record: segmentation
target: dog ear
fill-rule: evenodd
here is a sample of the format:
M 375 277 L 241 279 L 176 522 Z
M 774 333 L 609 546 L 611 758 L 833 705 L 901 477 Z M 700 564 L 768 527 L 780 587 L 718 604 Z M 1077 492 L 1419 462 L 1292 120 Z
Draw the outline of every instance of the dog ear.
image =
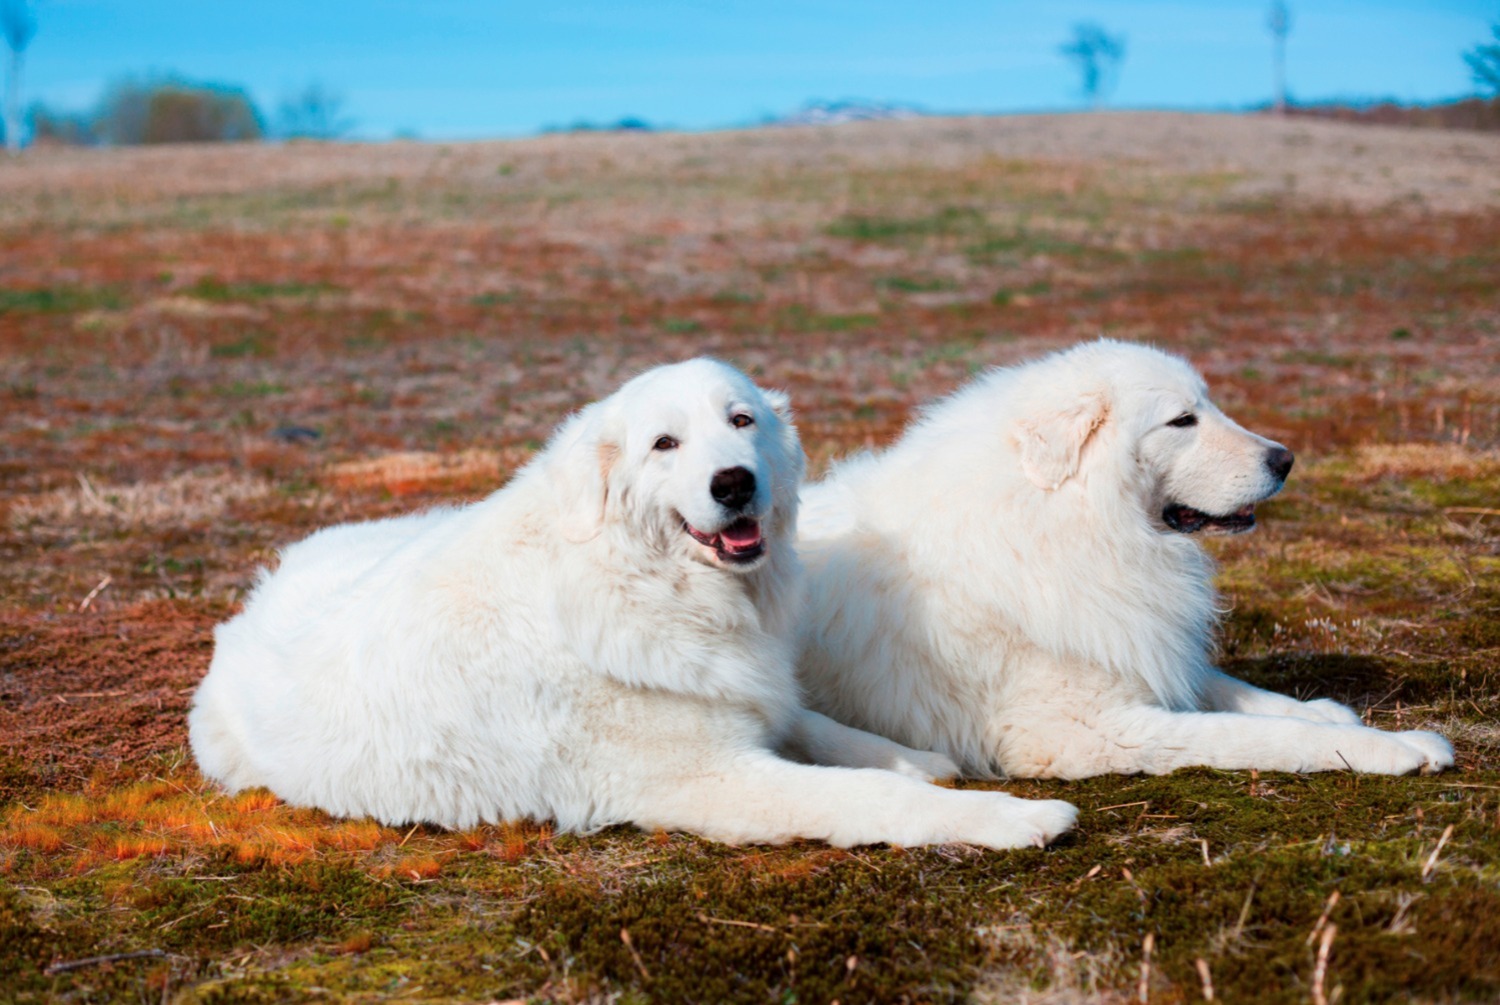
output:
M 793 419 L 789 396 L 785 392 L 775 389 L 760 388 L 761 393 L 773 410 L 783 421 L 789 422 Z
M 779 420 L 781 445 L 790 463 L 790 474 L 793 481 L 799 485 L 805 475 L 806 460 L 794 418 L 789 396 L 781 390 L 760 388 L 760 392 Z
M 1054 490 L 1078 472 L 1084 450 L 1096 432 L 1107 420 L 1109 412 L 1108 402 L 1102 394 L 1089 394 L 1077 404 L 1039 419 L 1019 421 L 1018 443 L 1022 468 L 1028 479 L 1044 490 Z
M 620 446 L 604 434 L 604 421 L 599 404 L 587 407 L 576 415 L 557 434 L 553 449 L 557 455 L 549 470 L 563 536 L 569 542 L 580 543 L 593 539 L 602 531 L 608 499 L 609 474 L 620 452 Z

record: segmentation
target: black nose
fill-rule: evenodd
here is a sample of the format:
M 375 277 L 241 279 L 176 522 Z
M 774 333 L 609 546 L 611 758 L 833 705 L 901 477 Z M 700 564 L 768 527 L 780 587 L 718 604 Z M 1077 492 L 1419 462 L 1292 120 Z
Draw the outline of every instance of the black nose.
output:
M 1268 451 L 1265 460 L 1268 469 L 1280 480 L 1285 480 L 1294 465 L 1294 456 L 1292 452 L 1283 447 L 1277 447 Z
M 721 470 L 715 473 L 710 482 L 710 493 L 717 502 L 729 509 L 738 509 L 746 505 L 754 496 L 756 485 L 754 474 L 746 468 L 736 467 Z

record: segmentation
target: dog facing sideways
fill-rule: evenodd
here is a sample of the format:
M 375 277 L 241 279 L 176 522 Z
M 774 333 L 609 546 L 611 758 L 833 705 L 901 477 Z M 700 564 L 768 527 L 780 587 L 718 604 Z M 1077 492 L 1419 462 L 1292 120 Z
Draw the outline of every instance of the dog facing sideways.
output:
M 956 770 L 951 761 L 844 727 L 800 707 L 793 666 L 794 625 L 804 601 L 794 543 L 803 454 L 783 395 L 761 390 L 729 365 L 702 359 L 650 370 L 568 420 L 539 455 L 502 490 L 471 506 L 327 529 L 285 550 L 279 569 L 262 575 L 243 612 L 217 629 L 214 658 L 190 712 L 190 742 L 203 774 L 231 790 L 263 785 L 291 803 L 390 823 L 427 822 L 453 828 L 523 818 L 554 821 L 563 830 L 585 830 L 626 822 L 743 843 L 815 838 L 835 844 L 964 842 L 998 848 L 1043 844 L 1072 825 L 1077 811 L 1066 803 L 933 787 L 929 778 Z
M 1192 535 L 1203 531 L 1244 532 L 1255 526 L 1254 505 L 1279 491 L 1294 462 L 1288 449 L 1238 427 L 1209 401 L 1203 380 L 1181 360 L 1149 348 L 1102 339 L 1014 368 L 991 371 L 929 410 L 888 450 L 843 461 L 824 482 L 804 490 L 800 548 L 808 573 L 810 604 L 799 658 L 808 704 L 843 723 L 953 757 L 969 775 L 1074 778 L 1110 773 L 1164 773 L 1190 765 L 1303 772 L 1346 769 L 1387 774 L 1439 771 L 1453 764 L 1452 746 L 1431 731 L 1386 732 L 1363 726 L 1354 711 L 1330 700 L 1300 701 L 1251 686 L 1217 670 L 1210 661 L 1217 606 L 1210 560 Z

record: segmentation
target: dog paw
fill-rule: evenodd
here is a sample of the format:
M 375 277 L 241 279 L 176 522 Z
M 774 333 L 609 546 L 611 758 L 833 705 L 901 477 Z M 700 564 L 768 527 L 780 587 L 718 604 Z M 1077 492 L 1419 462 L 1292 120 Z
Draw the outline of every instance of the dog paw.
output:
M 1438 734 L 1424 731 L 1383 732 L 1367 730 L 1365 736 L 1373 735 L 1374 742 L 1366 745 L 1362 749 L 1344 748 L 1350 752 L 1348 756 L 1340 752 L 1340 760 L 1355 771 L 1383 775 L 1436 774 L 1454 765 L 1454 752 L 1451 744 Z
M 1362 725 L 1362 720 L 1359 714 L 1347 706 L 1330 699 L 1318 699 L 1299 703 L 1295 714 L 1299 717 L 1312 721 L 1343 725 Z
M 911 750 L 899 756 L 889 765 L 889 769 L 899 774 L 926 782 L 942 781 L 957 777 L 960 773 L 959 766 L 951 759 L 942 753 Z
M 1027 800 L 998 794 L 999 804 L 988 808 L 987 819 L 971 842 L 997 849 L 1044 847 L 1074 826 L 1078 812 L 1072 804 L 1056 800 Z
M 1073 804 L 1059 800 L 1038 800 L 1029 804 L 1028 818 L 1035 831 L 1035 835 L 1031 843 L 1037 847 L 1043 847 L 1074 827 L 1078 816 L 1078 810 Z
M 1395 734 L 1404 745 L 1416 751 L 1420 758 L 1419 763 L 1410 770 L 1425 774 L 1435 774 L 1453 766 L 1455 758 L 1452 744 L 1443 737 L 1433 732 L 1413 730 Z

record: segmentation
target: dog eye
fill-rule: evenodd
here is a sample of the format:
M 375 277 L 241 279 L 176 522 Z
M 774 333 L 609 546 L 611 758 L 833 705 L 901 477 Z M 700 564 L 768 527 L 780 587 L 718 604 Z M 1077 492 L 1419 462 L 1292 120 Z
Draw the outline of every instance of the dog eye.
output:
M 743 413 L 735 414 L 731 419 L 732 425 L 737 428 L 744 428 L 753 425 L 755 420 L 751 415 Z
M 1197 416 L 1190 412 L 1181 415 L 1167 423 L 1168 426 L 1180 428 L 1185 428 L 1195 426 L 1198 421 Z
M 668 451 L 676 449 L 680 445 L 679 441 L 670 436 L 663 435 L 658 438 L 653 445 L 653 449 L 659 451 Z

